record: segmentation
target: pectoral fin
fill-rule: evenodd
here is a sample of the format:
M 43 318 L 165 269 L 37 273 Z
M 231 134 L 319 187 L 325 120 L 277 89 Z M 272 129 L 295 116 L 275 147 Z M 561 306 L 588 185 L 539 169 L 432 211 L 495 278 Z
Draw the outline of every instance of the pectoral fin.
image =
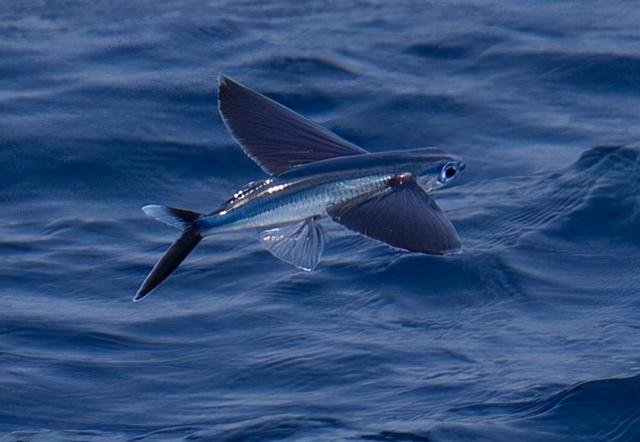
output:
M 222 117 L 231 134 L 245 152 L 250 157 L 268 173 L 276 176 L 295 166 L 334 157 L 367 153 L 365 150 L 343 139 L 337 135 L 282 105 L 222 75 L 219 81 L 219 109 Z
M 276 257 L 297 267 L 306 271 L 310 271 L 314 270 L 319 261 L 324 249 L 324 241 L 325 237 L 323 228 L 318 222 L 316 218 L 308 218 L 307 220 L 261 231 L 260 236 L 261 244 Z
M 330 207 L 327 212 L 337 222 L 354 231 L 402 249 L 431 254 L 450 254 L 461 250 L 461 241 L 453 226 L 429 194 L 423 191 L 411 175 L 405 174 L 393 178 L 385 189 L 360 196 L 341 204 Z

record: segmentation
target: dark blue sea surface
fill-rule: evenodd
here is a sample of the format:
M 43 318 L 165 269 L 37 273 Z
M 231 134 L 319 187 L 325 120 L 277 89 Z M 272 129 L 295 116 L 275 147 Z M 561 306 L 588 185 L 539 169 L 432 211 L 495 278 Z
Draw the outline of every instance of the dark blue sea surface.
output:
M 640 8 L 634 2 L 614 1 L 299 1 L 3 0 L 0 6 L 0 441 L 256 441 L 260 440 L 435 441 L 639 441 L 640 430 Z M 458 230 L 465 246 L 465 253 L 447 258 L 405 253 L 327 222 L 327 252 L 315 273 L 300 272 L 263 251 L 253 231 L 206 239 L 163 285 L 141 304 L 131 299 L 152 265 L 176 235 L 176 231 L 144 216 L 139 207 L 153 202 L 209 212 L 245 183 L 265 175 L 234 143 L 217 114 L 217 77 L 222 71 L 372 151 L 437 145 L 463 157 L 468 166 L 458 184 L 435 196 Z

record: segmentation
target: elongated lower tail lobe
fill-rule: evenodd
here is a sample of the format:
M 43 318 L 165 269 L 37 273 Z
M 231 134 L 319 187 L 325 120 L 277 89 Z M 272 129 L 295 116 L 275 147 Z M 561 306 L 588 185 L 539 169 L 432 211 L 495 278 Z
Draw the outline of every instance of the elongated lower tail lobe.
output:
M 158 261 L 145 279 L 135 296 L 134 301 L 140 301 L 171 274 L 196 246 L 202 238 L 197 232 L 190 230 L 185 230 L 179 238 L 175 241 Z
M 141 300 L 147 295 L 171 274 L 184 260 L 195 247 L 201 241 L 202 237 L 196 224 L 196 222 L 200 215 L 199 213 L 176 208 L 152 205 L 143 207 L 145 213 L 171 226 L 184 229 L 178 239 L 174 241 L 164 254 L 156 263 L 151 271 L 145 279 L 136 294 L 133 300 L 136 302 Z

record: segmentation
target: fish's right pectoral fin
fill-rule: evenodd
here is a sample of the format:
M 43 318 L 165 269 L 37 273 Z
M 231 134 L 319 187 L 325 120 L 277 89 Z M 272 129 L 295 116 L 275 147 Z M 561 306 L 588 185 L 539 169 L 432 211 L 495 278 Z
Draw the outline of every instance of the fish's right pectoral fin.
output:
M 393 177 L 385 189 L 365 194 L 343 203 L 328 208 L 329 215 L 337 222 L 361 234 L 406 250 L 431 254 L 450 254 L 459 252 L 462 246 L 459 236 L 451 223 L 428 193 L 424 191 L 409 173 Z
M 276 257 L 301 269 L 307 271 L 313 271 L 317 265 L 322 255 L 324 248 L 325 236 L 323 228 L 316 217 L 312 217 L 300 222 L 288 224 L 281 226 L 264 230 L 260 232 L 260 242 L 266 249 Z

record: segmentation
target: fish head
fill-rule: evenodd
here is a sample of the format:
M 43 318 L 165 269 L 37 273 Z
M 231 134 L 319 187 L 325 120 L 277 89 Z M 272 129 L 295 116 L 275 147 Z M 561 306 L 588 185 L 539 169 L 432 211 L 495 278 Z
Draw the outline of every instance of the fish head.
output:
M 466 166 L 464 162 L 457 156 L 448 153 L 440 149 L 433 148 L 415 149 L 414 165 L 415 165 L 414 173 L 417 177 L 420 184 L 427 191 L 440 188 L 448 185 L 459 176 Z

